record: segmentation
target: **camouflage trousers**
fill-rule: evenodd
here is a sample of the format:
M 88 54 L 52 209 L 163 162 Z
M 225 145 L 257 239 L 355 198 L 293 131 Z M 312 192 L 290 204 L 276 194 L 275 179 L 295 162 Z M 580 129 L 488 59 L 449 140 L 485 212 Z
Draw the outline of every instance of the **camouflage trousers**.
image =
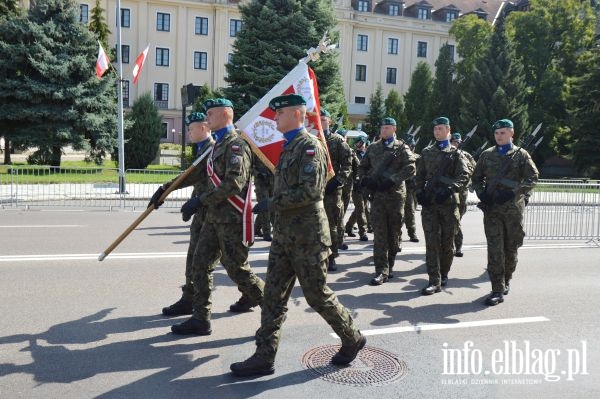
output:
M 460 221 L 466 212 L 467 208 L 467 202 L 468 190 L 464 189 L 459 192 L 459 202 L 458 206 L 459 212 L 459 222 L 454 240 L 455 247 L 456 251 L 462 250 L 463 240 L 463 235 Z
M 518 250 L 523 244 L 525 233 L 523 226 L 523 217 L 521 213 L 510 213 L 494 211 L 489 211 L 484 213 L 484 226 L 487 242 L 488 261 L 487 268 L 492 286 L 492 291 L 497 292 L 503 292 L 505 288 L 505 283 L 511 279 L 516 268 L 517 262 Z
M 414 190 L 407 189 L 407 195 L 404 206 L 404 212 L 403 221 L 408 233 L 409 237 L 416 237 L 416 222 L 415 218 L 417 201 L 416 203 L 416 194 Z M 400 240 L 402 236 L 402 231 L 400 231 Z
M 197 214 L 193 216 L 190 228 L 190 240 L 186 258 L 185 281 L 183 288 L 183 292 L 182 299 L 188 301 L 193 301 L 194 290 L 192 282 L 193 278 L 193 258 L 197 245 L 203 223 L 204 217 Z
M 342 194 L 341 194 L 343 206 L 343 211 L 342 215 L 345 215 L 346 212 L 351 198 L 352 197 L 353 187 L 353 182 L 350 178 L 342 188 Z
M 355 223 L 358 225 L 358 230 L 359 236 L 364 235 L 367 231 L 367 224 L 366 213 L 367 201 L 362 192 L 361 191 L 353 190 L 352 193 L 352 200 L 354 205 L 354 209 L 345 225 L 345 232 L 352 232 L 352 229 Z
M 287 304 L 297 277 L 308 304 L 326 321 L 340 338 L 343 345 L 354 345 L 361 336 L 354 324 L 350 312 L 339 302 L 334 292 L 326 284 L 329 248 L 317 240 L 301 243 L 276 233 L 270 248 L 264 296 L 261 315 L 261 325 L 256 334 L 256 354 L 261 358 L 274 363 L 281 336 L 281 329 L 288 309 Z
M 399 228 L 402 224 L 405 197 L 402 195 L 391 195 L 387 193 L 375 193 L 372 201 L 371 214 L 371 219 L 373 228 L 374 240 L 373 250 L 375 269 L 376 274 L 380 274 L 389 275 L 389 266 L 393 264 L 396 255 L 399 250 Z
M 325 195 L 323 200 L 328 220 L 331 238 L 331 251 L 334 258 L 339 256 L 338 250 L 343 242 L 343 212 L 342 191 L 338 189 L 333 192 L 333 193 Z
M 457 205 L 455 203 L 442 205 L 434 204 L 421 208 L 422 223 L 426 244 L 426 265 L 429 278 L 429 284 L 440 285 L 441 281 L 441 276 L 447 276 L 450 270 L 454 256 L 454 239 L 459 220 L 459 213 Z
M 267 179 L 258 177 L 254 179 L 254 188 L 256 196 L 256 201 L 259 202 L 264 199 L 269 198 L 273 196 L 273 178 Z M 261 231 L 263 235 L 266 233 L 271 234 L 272 229 L 271 226 L 272 222 L 272 218 L 269 210 L 258 213 L 255 220 L 255 231 Z
M 228 275 L 237 285 L 239 291 L 254 302 L 258 303 L 262 301 L 264 286 L 264 282 L 254 274 L 248 263 L 248 248 L 242 242 L 242 223 L 215 223 L 205 222 L 200 232 L 193 259 L 193 276 L 192 280 L 194 288 L 193 309 L 193 317 L 202 320 L 210 320 L 212 303 L 211 298 L 213 286 L 213 270 L 220 260 Z

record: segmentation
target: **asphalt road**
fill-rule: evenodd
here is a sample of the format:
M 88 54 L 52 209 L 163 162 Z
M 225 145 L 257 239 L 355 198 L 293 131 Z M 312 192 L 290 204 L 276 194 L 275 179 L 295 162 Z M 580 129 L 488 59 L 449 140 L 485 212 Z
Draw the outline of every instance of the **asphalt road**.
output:
M 125 211 L 108 212 L 51 210 L 34 211 L 0 210 L 0 398 L 303 398 L 316 397 L 339 398 L 482 398 L 509 397 L 580 398 L 600 397 L 599 281 L 600 247 L 581 241 L 527 241 L 521 250 L 518 268 L 505 302 L 493 308 L 482 305 L 491 288 L 485 271 L 486 251 L 480 212 L 468 212 L 464 219 L 465 257 L 455 259 L 448 286 L 440 293 L 426 298 L 418 293 L 427 280 L 424 264 L 424 243 L 405 242 L 396 264 L 396 277 L 378 288 L 367 285 L 373 274 L 372 243 L 349 239 L 350 249 L 339 258 L 339 270 L 328 277 L 329 285 L 355 316 L 355 322 L 368 338 L 366 354 L 345 369 L 318 368 L 319 356 L 340 344 L 324 321 L 308 307 L 299 286 L 292 293 L 274 375 L 238 380 L 229 374 L 229 364 L 249 357 L 254 351 L 253 335 L 261 320 L 259 311 L 236 315 L 226 310 L 240 295 L 220 265 L 215 272 L 212 336 L 183 338 L 170 334 L 170 326 L 186 318 L 164 319 L 159 310 L 179 298 L 190 227 L 172 209 L 155 211 L 102 263 L 96 258 L 140 213 Z M 250 250 L 251 266 L 264 278 L 269 247 L 260 239 Z

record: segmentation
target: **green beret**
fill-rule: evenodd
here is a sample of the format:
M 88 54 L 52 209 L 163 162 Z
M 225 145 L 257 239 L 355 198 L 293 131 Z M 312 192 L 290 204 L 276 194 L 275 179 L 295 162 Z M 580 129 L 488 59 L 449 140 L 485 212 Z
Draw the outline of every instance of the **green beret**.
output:
M 387 125 L 396 126 L 396 122 L 394 118 L 388 117 L 386 117 L 382 120 L 381 125 L 383 126 Z
M 497 121 L 493 124 L 492 129 L 495 130 L 502 128 L 513 128 L 514 126 L 513 122 L 511 120 L 507 119 L 502 119 Z
M 448 118 L 446 117 L 438 117 L 432 121 L 432 125 L 434 126 L 441 125 L 450 125 L 450 122 Z
M 346 136 L 347 130 L 342 128 L 341 128 L 336 131 L 336 133 L 337 133 L 342 136 Z
M 331 115 L 326 109 L 322 108 L 320 110 L 320 116 L 325 116 L 329 118 L 331 118 Z
M 356 138 L 356 141 L 360 141 L 366 144 L 367 142 L 368 144 L 368 138 L 367 136 L 363 136 L 361 135 Z
M 206 120 L 206 116 L 204 113 L 198 112 L 191 112 L 185 119 L 185 123 L 188 127 L 191 123 L 196 122 L 202 122 Z
M 276 110 L 287 107 L 293 106 L 297 106 L 306 105 L 306 101 L 303 96 L 296 94 L 290 94 L 286 95 L 279 96 L 274 98 L 270 101 L 269 106 L 272 110 Z
M 209 99 L 203 102 L 203 107 L 205 112 L 212 108 L 221 107 L 228 107 L 233 108 L 233 105 L 231 101 L 225 98 L 218 98 L 214 99 Z
M 456 133 L 452 133 L 451 138 L 451 140 L 462 141 L 462 138 L 461 133 L 455 132 Z

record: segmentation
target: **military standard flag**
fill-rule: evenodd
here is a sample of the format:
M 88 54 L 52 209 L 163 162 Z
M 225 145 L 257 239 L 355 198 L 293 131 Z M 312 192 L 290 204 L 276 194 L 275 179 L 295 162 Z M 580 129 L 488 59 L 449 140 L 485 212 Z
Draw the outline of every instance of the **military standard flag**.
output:
M 108 68 L 109 68 L 110 63 L 107 56 L 105 51 L 102 46 L 100 42 L 97 43 L 99 43 L 99 47 L 97 60 L 95 68 L 97 77 L 100 79 Z
M 242 131 L 242 135 L 250 145 L 253 151 L 268 168 L 273 172 L 283 148 L 284 140 L 283 134 L 276 129 L 275 112 L 269 108 L 268 104 L 272 98 L 286 94 L 300 94 L 306 99 L 307 114 L 305 124 L 307 130 L 318 137 L 327 149 L 326 144 L 320 121 L 320 106 L 317 80 L 313 71 L 304 61 L 300 63 L 280 81 L 245 114 L 236 122 L 236 127 Z M 333 176 L 333 169 L 328 155 L 328 173 L 329 177 Z

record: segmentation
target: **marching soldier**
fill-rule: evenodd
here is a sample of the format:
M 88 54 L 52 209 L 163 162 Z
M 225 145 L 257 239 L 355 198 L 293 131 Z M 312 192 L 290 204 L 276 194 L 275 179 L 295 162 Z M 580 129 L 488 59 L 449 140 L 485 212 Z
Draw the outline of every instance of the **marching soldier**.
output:
M 176 334 L 188 334 L 207 335 L 211 334 L 211 297 L 213 282 L 212 272 L 220 259 L 229 277 L 238 285 L 243 297 L 229 308 L 233 311 L 246 311 L 262 303 L 264 282 L 254 274 L 248 263 L 248 245 L 252 239 L 252 223 L 243 223 L 243 217 L 248 216 L 252 220 L 250 211 L 251 191 L 250 179 L 252 163 L 252 157 L 250 148 L 233 125 L 233 104 L 227 98 L 208 99 L 203 104 L 207 117 L 206 121 L 214 133 L 216 142 L 207 162 L 208 190 L 188 200 L 181 208 L 183 220 L 188 221 L 201 205 L 207 208 L 205 221 L 200 232 L 194 255 L 194 261 L 197 265 L 194 271 L 193 280 L 194 292 L 192 317 L 183 323 L 172 326 L 172 332 Z
M 193 256 L 197 246 L 200 231 L 206 217 L 206 207 L 201 205 L 193 216 L 192 222 L 190 228 L 190 240 L 187 253 L 185 275 L 185 283 L 182 287 L 183 292 L 181 297 L 178 301 L 171 305 L 162 309 L 163 316 L 175 316 L 192 314 L 192 306 L 194 291 L 192 283 L 193 272 L 196 267 Z M 206 114 L 199 112 L 193 112 L 184 119 L 188 130 L 190 143 L 195 143 L 197 150 L 197 154 L 201 155 L 215 144 L 211 136 L 211 132 L 206 121 Z M 206 172 L 206 167 L 207 157 L 195 167 L 193 172 L 179 185 L 178 189 L 184 188 L 193 185 L 192 197 L 197 196 L 206 191 L 207 191 L 208 183 Z M 174 179 L 159 187 L 152 197 L 149 206 L 153 206 L 157 210 L 162 203 L 158 202 L 162 195 L 176 179 Z
M 481 202 L 478 206 L 484 211 L 484 227 L 487 240 L 488 261 L 487 268 L 492 286 L 492 293 L 486 300 L 486 305 L 493 306 L 504 301 L 503 297 L 509 293 L 511 280 L 515 271 L 517 263 L 518 248 L 522 246 L 525 233 L 523 229 L 523 215 L 525 204 L 525 196 L 531 192 L 538 180 L 538 171 L 529 153 L 524 149 L 513 144 L 514 128 L 513 121 L 506 119 L 502 119 L 494 123 L 493 127 L 496 146 L 485 150 L 481 155 L 477 163 L 472 177 L 474 190 Z
M 274 179 L 273 175 L 267 166 L 256 156 L 254 156 L 253 169 L 254 186 L 257 202 L 272 196 L 273 190 Z M 260 236 L 266 241 L 272 241 L 271 228 L 271 218 L 268 210 L 267 210 L 258 214 L 255 221 L 255 235 Z
M 461 257 L 464 255 L 462 251 L 463 239 L 463 235 L 460 222 L 467 209 L 467 200 L 470 181 L 459 192 L 459 222 L 456 235 L 454 239 L 455 247 L 455 251 L 454 255 L 457 257 Z M 462 155 L 467 159 L 469 168 L 469 178 L 471 177 L 476 163 L 472 155 L 465 151 L 461 151 Z M 455 148 L 459 148 L 462 141 L 462 135 L 455 131 L 451 136 L 451 145 Z
M 445 117 L 438 117 L 432 121 L 435 143 L 423 149 L 416 173 L 416 196 L 418 203 L 422 206 L 421 215 L 426 244 L 426 265 L 429 278 L 428 285 L 421 290 L 422 295 L 431 295 L 441 291 L 441 286 L 447 285 L 449 272 L 451 267 L 454 255 L 454 239 L 459 220 L 458 201 L 458 193 L 467 183 L 469 172 L 466 158 L 450 144 L 451 132 L 449 119 Z
M 325 136 L 332 166 L 335 173 L 334 177 L 328 181 L 325 187 L 325 193 L 324 202 L 329 224 L 332 243 L 331 246 L 332 253 L 329 258 L 328 265 L 328 270 L 333 271 L 337 270 L 336 259 L 339 255 L 338 250 L 343 243 L 343 212 L 342 189 L 351 172 L 352 153 L 350 148 L 345 141 L 343 137 L 336 133 L 332 133 L 329 128 L 331 121 L 331 116 L 327 110 L 321 108 L 321 113 L 320 117 L 323 131 Z
M 309 305 L 323 317 L 341 339 L 342 345 L 331 361 L 338 365 L 346 365 L 353 361 L 366 343 L 366 339 L 355 327 L 349 311 L 340 304 L 335 294 L 326 284 L 330 238 L 327 216 L 322 203 L 327 174 L 327 159 L 324 146 L 303 127 L 306 113 L 306 101 L 302 96 L 291 94 L 273 98 L 269 105 L 276 113 L 275 120 L 279 131 L 284 132 L 285 142 L 275 174 L 274 196 L 257 204 L 252 211 L 256 212 L 268 207 L 275 214 L 274 235 L 269 254 L 264 300 L 261 315 L 261 325 L 256 334 L 256 351 L 251 357 L 244 361 L 231 364 L 230 368 L 235 376 L 265 375 L 274 373 L 274 363 L 281 336 L 281 328 L 287 312 L 287 304 L 297 277 Z
M 360 185 L 360 180 L 358 176 L 358 170 L 361 160 L 364 158 L 368 144 L 368 139 L 364 136 L 360 136 L 356 139 L 355 148 L 353 152 L 352 171 L 353 188 L 352 193 L 352 200 L 354 205 L 354 209 L 345 225 L 345 232 L 350 237 L 355 237 L 353 230 L 354 223 L 358 224 L 359 241 L 368 241 L 367 230 L 367 224 L 366 211 L 368 204 L 367 198 Z
M 387 117 L 382 120 L 380 131 L 380 140 L 369 146 L 359 168 L 359 175 L 361 179 L 361 185 L 372 193 L 372 199 L 371 216 L 374 233 L 374 245 L 373 249 L 375 268 L 375 277 L 370 281 L 371 285 L 381 285 L 391 278 L 396 255 L 399 250 L 399 227 L 402 223 L 404 203 L 406 195 L 405 180 L 415 175 L 415 156 L 404 142 L 395 138 L 396 122 L 393 118 Z

